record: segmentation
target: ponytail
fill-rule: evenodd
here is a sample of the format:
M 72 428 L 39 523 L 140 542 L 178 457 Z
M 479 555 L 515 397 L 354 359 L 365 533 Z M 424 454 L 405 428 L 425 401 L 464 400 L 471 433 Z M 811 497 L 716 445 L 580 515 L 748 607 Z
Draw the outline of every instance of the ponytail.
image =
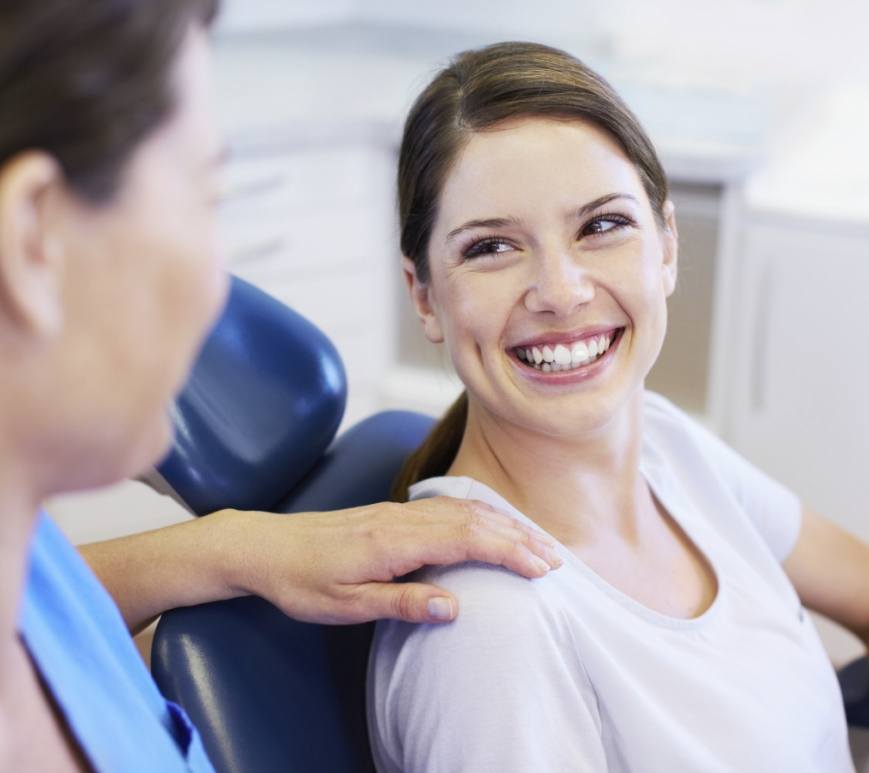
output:
M 406 502 L 408 498 L 408 490 L 411 485 L 426 478 L 439 476 L 445 474 L 457 455 L 464 433 L 467 420 L 468 408 L 467 392 L 463 391 L 419 447 L 404 462 L 393 484 L 389 499 L 398 502 Z

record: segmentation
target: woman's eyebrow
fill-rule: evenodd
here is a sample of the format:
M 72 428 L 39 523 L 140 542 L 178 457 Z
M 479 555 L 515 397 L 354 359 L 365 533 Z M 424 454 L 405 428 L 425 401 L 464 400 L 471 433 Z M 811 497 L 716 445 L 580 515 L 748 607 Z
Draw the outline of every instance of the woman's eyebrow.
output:
M 517 226 L 522 224 L 522 220 L 512 217 L 507 218 L 491 218 L 470 220 L 449 232 L 446 238 L 448 242 L 465 231 L 477 228 L 501 228 L 509 226 Z M 568 213 L 568 219 L 580 218 L 592 211 L 616 199 L 626 199 L 637 202 L 636 197 L 631 194 L 615 192 L 597 198 Z
M 509 218 L 500 218 L 478 219 L 469 221 L 449 232 L 446 238 L 447 241 L 451 241 L 457 236 L 466 231 L 476 228 L 501 228 L 509 226 L 517 226 L 522 224 L 521 219 L 511 217 Z
M 614 192 L 600 197 L 584 205 L 577 209 L 570 212 L 568 218 L 580 218 L 585 216 L 594 210 L 616 199 L 627 199 L 636 203 L 637 199 L 633 194 Z

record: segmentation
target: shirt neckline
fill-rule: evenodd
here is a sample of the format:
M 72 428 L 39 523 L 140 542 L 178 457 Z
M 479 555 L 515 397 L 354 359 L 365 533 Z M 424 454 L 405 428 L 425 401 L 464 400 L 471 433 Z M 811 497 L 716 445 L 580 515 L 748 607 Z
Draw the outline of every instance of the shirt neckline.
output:
M 443 481 L 452 488 L 459 480 L 465 484 L 463 492 L 454 492 L 454 496 L 474 498 L 472 494 L 474 487 L 479 487 L 491 502 L 497 506 L 547 534 L 555 541 L 559 555 L 613 601 L 649 622 L 668 628 L 686 630 L 697 629 L 708 625 L 718 614 L 723 605 L 727 585 L 721 572 L 713 559 L 706 540 L 698 537 L 694 531 L 688 528 L 671 498 L 672 492 L 666 481 L 660 482 L 646 464 L 641 462 L 640 471 L 654 495 L 661 503 L 712 571 L 717 585 L 716 594 L 711 604 L 699 615 L 689 618 L 675 617 L 651 608 L 611 584 L 554 537 L 488 485 L 468 476 L 439 476 L 420 481 L 409 488 L 410 499 L 418 498 L 416 494 L 424 494 L 427 487 Z

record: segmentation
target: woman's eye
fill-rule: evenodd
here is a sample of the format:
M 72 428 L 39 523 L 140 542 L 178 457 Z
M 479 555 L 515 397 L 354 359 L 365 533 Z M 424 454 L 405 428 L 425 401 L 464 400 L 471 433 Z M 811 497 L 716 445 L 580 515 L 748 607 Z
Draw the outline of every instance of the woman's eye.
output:
M 633 221 L 622 215 L 610 214 L 598 216 L 585 225 L 581 233 L 582 236 L 591 236 L 609 233 L 609 232 L 616 231 L 633 224 Z
M 499 239 L 488 238 L 474 243 L 463 252 L 464 259 L 493 255 L 509 251 L 514 248 L 509 243 Z

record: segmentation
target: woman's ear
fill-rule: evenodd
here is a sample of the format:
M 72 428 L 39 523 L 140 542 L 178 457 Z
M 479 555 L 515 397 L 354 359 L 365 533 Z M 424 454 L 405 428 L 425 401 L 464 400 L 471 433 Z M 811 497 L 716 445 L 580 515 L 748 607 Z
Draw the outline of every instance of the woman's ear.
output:
M 424 283 L 419 279 L 414 262 L 410 258 L 402 257 L 402 267 L 409 294 L 415 310 L 423 325 L 424 333 L 429 341 L 440 344 L 444 339 L 441 327 L 434 307 L 431 287 L 429 283 Z
M 60 241 L 52 235 L 51 194 L 63 187 L 63 177 L 58 164 L 47 154 L 31 151 L 15 157 L 0 168 L 0 317 L 16 333 L 29 337 L 44 338 L 54 336 L 60 329 L 62 317 L 62 292 L 63 252 Z
M 665 293 L 668 298 L 675 290 L 678 274 L 678 232 L 675 217 L 675 207 L 672 201 L 668 199 L 664 204 L 663 210 L 664 222 L 661 232 L 663 252 L 662 271 L 662 279 Z

